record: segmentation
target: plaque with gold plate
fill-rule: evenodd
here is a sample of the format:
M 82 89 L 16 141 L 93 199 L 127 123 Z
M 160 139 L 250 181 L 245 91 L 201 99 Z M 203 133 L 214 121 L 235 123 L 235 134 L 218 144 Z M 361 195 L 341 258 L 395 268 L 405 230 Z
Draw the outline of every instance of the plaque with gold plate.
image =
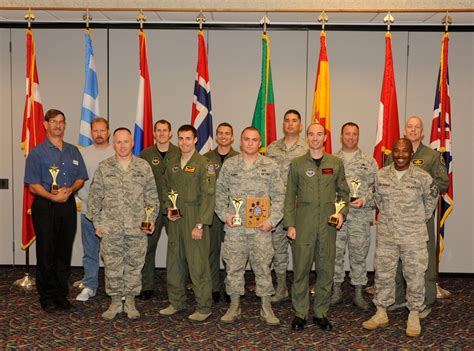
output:
M 338 218 L 337 214 L 339 214 L 339 213 L 345 205 L 346 204 L 345 201 L 341 200 L 339 200 L 335 202 L 335 213 L 330 216 L 328 220 L 328 224 L 334 227 L 337 227 L 338 223 Z
M 270 216 L 270 198 L 246 198 L 246 228 L 254 228 L 267 220 Z
M 141 229 L 146 231 L 150 231 L 152 226 L 151 222 L 149 221 L 150 217 L 153 213 L 154 209 L 154 206 L 148 205 L 145 208 L 146 217 L 144 221 L 141 223 Z
M 59 190 L 59 186 L 57 183 L 57 176 L 59 173 L 60 169 L 54 163 L 49 169 L 49 171 L 52 177 L 51 193 L 53 194 L 57 194 Z
M 177 201 L 178 193 L 172 189 L 171 190 L 168 194 L 168 198 L 169 198 L 172 204 L 171 215 L 174 216 L 183 216 L 179 208 L 178 210 L 176 203 Z
M 243 203 L 243 199 L 241 198 L 233 198 L 232 201 L 232 203 L 235 209 L 235 215 L 232 220 L 232 224 L 235 226 L 241 226 L 242 224 L 242 218 L 239 213 L 241 207 Z

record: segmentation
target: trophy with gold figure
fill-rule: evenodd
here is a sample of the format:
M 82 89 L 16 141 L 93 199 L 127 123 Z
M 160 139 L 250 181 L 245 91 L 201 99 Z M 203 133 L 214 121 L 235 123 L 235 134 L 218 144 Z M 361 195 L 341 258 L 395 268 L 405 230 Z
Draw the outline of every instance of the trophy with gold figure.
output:
M 49 171 L 52 177 L 51 193 L 53 194 L 57 194 L 59 190 L 59 185 L 58 185 L 56 180 L 60 170 L 54 163 L 49 169 Z
M 335 213 L 330 216 L 328 220 L 328 224 L 334 227 L 337 227 L 338 223 L 338 216 L 337 216 L 342 209 L 345 205 L 346 204 L 345 201 L 336 199 L 335 206 Z
M 171 215 L 174 216 L 182 216 L 180 209 L 177 208 L 176 203 L 178 195 L 178 193 L 172 189 L 171 190 L 168 194 L 168 198 L 169 198 L 172 204 Z
M 151 215 L 152 215 L 154 210 L 154 206 L 150 205 L 148 205 L 145 207 L 145 211 L 146 215 L 145 221 L 142 222 L 140 227 L 142 230 L 149 231 L 151 230 L 152 224 L 149 220 Z
M 359 198 L 358 193 L 361 183 L 360 179 L 356 178 L 351 181 L 351 186 L 352 190 L 350 200 L 351 203 Z
M 236 212 L 235 211 L 235 215 L 232 220 L 232 224 L 236 226 L 241 226 L 242 224 L 242 219 L 239 213 L 241 207 L 243 203 L 243 199 L 241 198 L 235 198 L 231 200 L 233 201 L 232 202 Z

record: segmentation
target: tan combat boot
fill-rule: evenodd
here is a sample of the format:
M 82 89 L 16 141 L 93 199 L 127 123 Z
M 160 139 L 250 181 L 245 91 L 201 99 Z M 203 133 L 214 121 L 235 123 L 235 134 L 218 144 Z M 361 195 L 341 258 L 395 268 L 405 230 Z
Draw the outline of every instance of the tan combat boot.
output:
M 127 317 L 130 319 L 136 319 L 140 317 L 140 313 L 138 311 L 135 306 L 135 297 L 133 296 L 126 296 L 125 299 L 124 307 L 124 311 L 127 313 Z
M 122 300 L 121 296 L 117 295 L 113 295 L 112 297 L 111 295 L 111 303 L 109 307 L 102 315 L 103 319 L 110 320 L 114 319 L 117 314 L 123 312 L 123 307 Z
M 268 325 L 279 325 L 280 323 L 279 319 L 275 316 L 272 310 L 270 302 L 270 297 L 268 296 L 264 296 L 266 297 L 261 297 L 262 304 L 261 306 L 260 315 L 265 321 Z
M 159 313 L 161 315 L 165 316 L 169 316 L 173 315 L 178 312 L 180 311 L 173 307 L 175 306 L 170 304 L 169 306 L 165 308 L 160 310 Z
M 385 308 L 377 307 L 377 311 L 375 315 L 370 319 L 369 320 L 362 323 L 363 328 L 369 330 L 374 330 L 378 328 L 386 327 L 388 325 L 389 321 Z
M 213 312 L 205 313 L 199 312 L 197 309 L 193 314 L 189 315 L 188 319 L 195 322 L 202 322 L 206 320 L 212 313 Z
M 419 312 L 417 311 L 410 311 L 407 322 L 406 335 L 412 337 L 416 337 L 420 335 L 421 333 L 421 328 L 419 316 Z
M 270 301 L 273 303 L 277 303 L 285 300 L 289 297 L 286 281 L 286 272 L 284 273 L 278 273 L 276 274 L 277 280 L 277 286 L 275 294 L 271 299 Z
M 220 320 L 224 323 L 233 323 L 236 319 L 240 317 L 241 313 L 240 304 L 240 295 L 231 295 L 231 302 L 227 311 L 224 316 L 222 316 Z

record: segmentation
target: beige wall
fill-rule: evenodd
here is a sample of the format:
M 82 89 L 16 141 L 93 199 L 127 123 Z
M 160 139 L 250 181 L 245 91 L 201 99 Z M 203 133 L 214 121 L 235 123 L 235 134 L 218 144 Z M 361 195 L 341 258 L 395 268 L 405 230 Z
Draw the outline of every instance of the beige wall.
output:
M 474 74 L 474 33 L 452 33 L 451 38 L 450 63 L 455 169 L 455 200 L 457 205 L 447 224 L 446 249 L 440 270 L 444 272 L 474 272 L 474 242 L 472 226 L 473 191 L 472 182 L 474 163 L 472 155 Z M 331 73 L 333 149 L 339 148 L 338 134 L 341 125 L 350 119 L 361 126 L 361 148 L 370 153 L 373 149 L 384 61 L 384 32 L 327 32 L 327 42 Z M 0 217 L 2 230 L 0 234 L 0 264 L 9 264 L 13 262 L 12 244 L 16 263 L 24 263 L 24 253 L 20 250 L 22 185 L 24 161 L 19 145 L 24 102 L 25 34 L 21 29 L 0 29 L 1 126 L 0 135 L 2 141 L 0 177 L 10 179 L 11 189 L 0 191 Z M 234 125 L 236 136 L 251 120 L 259 87 L 261 56 L 261 33 L 256 31 L 215 31 L 207 31 L 214 125 L 226 120 Z M 172 121 L 174 129 L 190 120 L 197 51 L 197 36 L 195 30 L 148 30 L 148 58 L 152 88 L 154 119 L 165 117 Z M 66 141 L 77 143 L 83 86 L 84 42 L 82 29 L 36 29 L 37 58 L 44 109 L 56 107 L 64 111 L 67 117 Z M 93 30 L 93 38 L 102 114 L 110 119 L 112 129 L 119 126 L 134 127 L 138 80 L 138 34 L 136 30 L 112 29 L 107 43 L 107 29 Z M 290 108 L 297 108 L 305 117 L 305 124 L 309 123 L 319 45 L 319 31 L 270 31 L 270 35 L 277 124 L 281 125 L 283 112 Z M 396 32 L 392 36 L 401 126 L 408 115 L 417 114 L 422 116 L 429 133 L 442 33 L 418 33 Z M 74 249 L 73 264 L 81 266 L 82 249 L 79 229 Z M 164 234 L 157 253 L 158 265 L 164 267 L 167 238 Z M 11 62 L 8 50 L 10 34 L 12 38 Z M 34 245 L 31 250 L 32 264 L 36 262 Z M 10 86 L 10 69 L 13 78 Z M 368 265 L 372 268 L 372 256 Z

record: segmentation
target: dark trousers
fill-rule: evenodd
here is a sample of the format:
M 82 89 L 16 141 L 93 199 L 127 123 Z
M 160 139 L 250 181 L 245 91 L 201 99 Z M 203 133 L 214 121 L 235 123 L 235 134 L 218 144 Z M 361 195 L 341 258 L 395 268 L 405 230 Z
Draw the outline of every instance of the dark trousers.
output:
M 61 300 L 66 298 L 68 293 L 68 280 L 70 273 L 72 250 L 77 223 L 76 204 L 72 194 L 66 203 L 55 203 L 40 197 L 35 197 L 32 206 L 32 219 L 36 234 L 36 244 L 37 266 L 36 276 L 37 288 L 39 295 L 39 300 L 42 305 L 47 305 L 52 303 L 56 300 Z

